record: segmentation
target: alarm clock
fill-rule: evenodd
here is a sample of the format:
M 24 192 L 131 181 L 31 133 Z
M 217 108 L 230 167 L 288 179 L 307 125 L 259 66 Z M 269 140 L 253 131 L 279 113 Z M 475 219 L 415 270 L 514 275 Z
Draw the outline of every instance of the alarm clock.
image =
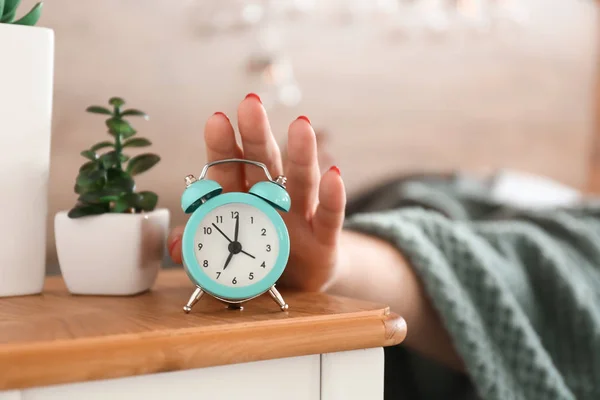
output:
M 205 165 L 198 179 L 191 175 L 185 177 L 185 189 L 181 198 L 181 206 L 184 212 L 191 215 L 186 223 L 182 239 L 182 258 L 185 271 L 196 288 L 183 309 L 187 314 L 205 293 L 225 303 L 232 309 L 242 309 L 241 304 L 267 292 L 284 312 L 289 307 L 274 286 L 284 271 L 289 258 L 290 244 L 288 230 L 279 212 L 288 212 L 292 201 L 285 187 L 286 179 L 283 175 L 273 179 L 263 163 L 235 158 L 211 162 Z M 243 163 L 262 168 L 267 179 L 254 184 L 248 192 L 234 192 L 224 193 L 218 182 L 205 178 L 209 167 L 226 163 Z

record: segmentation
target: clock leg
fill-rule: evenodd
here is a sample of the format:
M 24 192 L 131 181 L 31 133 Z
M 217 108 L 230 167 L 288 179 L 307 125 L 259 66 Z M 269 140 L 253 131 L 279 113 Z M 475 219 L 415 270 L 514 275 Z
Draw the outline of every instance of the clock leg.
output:
M 194 305 L 198 302 L 201 297 L 203 296 L 204 292 L 200 287 L 197 287 L 191 296 L 187 303 L 183 308 L 183 309 L 185 313 L 189 313 Z
M 287 311 L 289 307 L 281 295 L 273 285 L 269 290 L 269 293 L 272 298 L 280 307 L 282 311 Z

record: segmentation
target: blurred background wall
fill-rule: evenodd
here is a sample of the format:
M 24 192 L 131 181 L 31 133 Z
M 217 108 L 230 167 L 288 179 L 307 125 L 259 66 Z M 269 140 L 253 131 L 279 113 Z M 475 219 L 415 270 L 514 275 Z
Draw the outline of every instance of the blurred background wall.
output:
M 541 174 L 577 188 L 585 185 L 594 121 L 594 99 L 598 54 L 598 17 L 593 0 L 528 0 L 498 3 L 502 8 L 484 8 L 494 3 L 481 0 L 449 2 L 418 0 L 408 3 L 392 1 L 270 1 L 272 8 L 260 8 L 265 2 L 178 0 L 113 0 L 92 1 L 47 0 L 40 25 L 56 30 L 55 86 L 48 235 L 48 263 L 56 263 L 53 229 L 54 214 L 75 204 L 73 185 L 78 168 L 84 161 L 79 152 L 106 137 L 103 117 L 83 112 L 89 104 L 105 104 L 110 96 L 124 96 L 129 106 L 142 109 L 150 115 L 150 121 L 132 120 L 140 135 L 151 139 L 162 160 L 158 166 L 138 178 L 138 188 L 155 190 L 160 196 L 160 205 L 172 210 L 172 224 L 181 224 L 186 220 L 178 205 L 185 174 L 198 174 L 205 161 L 202 131 L 206 118 L 216 111 L 226 112 L 234 123 L 237 104 L 250 91 L 259 93 L 268 105 L 274 133 L 283 146 L 288 123 L 301 114 L 309 116 L 315 128 L 327 131 L 334 155 L 351 194 L 382 179 L 402 172 L 464 170 L 483 173 L 506 167 Z M 265 58 L 275 61 L 267 75 L 248 71 L 252 64 L 260 72 Z M 35 2 L 24 1 L 23 9 Z

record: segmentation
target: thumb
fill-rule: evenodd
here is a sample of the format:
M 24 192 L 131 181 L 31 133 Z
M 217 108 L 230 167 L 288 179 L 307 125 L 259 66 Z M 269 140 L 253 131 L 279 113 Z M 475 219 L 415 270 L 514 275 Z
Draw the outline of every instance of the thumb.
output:
M 178 264 L 182 263 L 182 239 L 184 228 L 183 226 L 178 226 L 172 230 L 167 239 L 167 247 L 169 252 L 169 256 L 170 256 L 173 262 Z

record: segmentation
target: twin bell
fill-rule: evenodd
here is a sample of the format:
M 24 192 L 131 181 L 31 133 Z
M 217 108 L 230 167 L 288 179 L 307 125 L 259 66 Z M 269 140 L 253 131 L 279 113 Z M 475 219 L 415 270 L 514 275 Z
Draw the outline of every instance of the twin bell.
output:
M 185 177 L 186 188 L 181 198 L 181 207 L 186 214 L 190 214 L 207 201 L 222 194 L 223 190 L 220 184 L 214 180 L 206 179 L 201 179 L 197 180 L 192 174 Z M 279 211 L 288 212 L 291 205 L 291 200 L 289 195 L 285 188 L 286 178 L 280 175 L 275 181 L 261 181 L 253 185 L 247 194 L 256 196 L 265 201 Z

